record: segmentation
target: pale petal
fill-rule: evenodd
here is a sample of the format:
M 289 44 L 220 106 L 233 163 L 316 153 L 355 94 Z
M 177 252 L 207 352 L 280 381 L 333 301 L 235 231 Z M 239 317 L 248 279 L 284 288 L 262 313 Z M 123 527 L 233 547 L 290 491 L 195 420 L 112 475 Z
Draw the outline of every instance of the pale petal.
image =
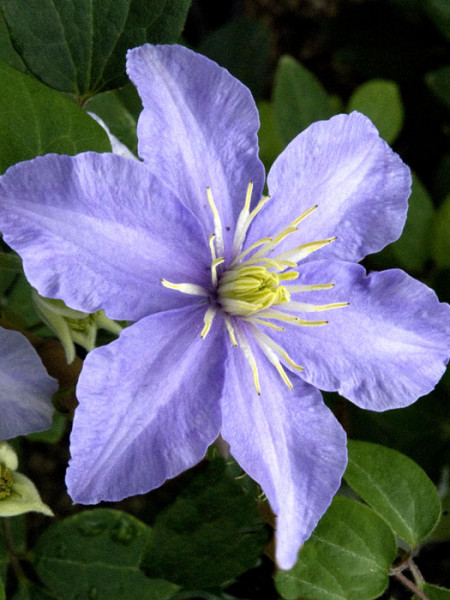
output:
M 253 383 L 250 369 L 237 347 L 231 351 L 227 369 L 222 406 L 223 419 L 222 436 L 230 445 L 230 452 L 246 472 L 261 485 L 277 518 L 276 531 L 276 554 L 278 565 L 283 569 L 290 569 L 296 561 L 299 547 L 307 539 L 326 510 L 339 486 L 346 464 L 346 435 L 330 411 L 324 404 L 319 391 L 292 375 L 293 392 L 287 388 L 275 370 L 259 352 L 255 349 L 261 385 L 261 396 L 257 395 Z
M 442 375 L 450 353 L 450 306 L 439 302 L 434 292 L 428 287 L 399 270 L 392 270 L 366 275 L 363 266 L 331 261 L 315 261 L 302 266 L 299 279 L 294 283 L 313 284 L 335 282 L 335 287 L 328 290 L 294 294 L 293 299 L 318 304 L 349 302 L 349 306 L 316 313 L 297 313 L 301 317 L 309 320 L 322 319 L 329 320 L 327 325 L 316 327 L 289 326 L 283 333 L 274 332 L 272 337 L 288 351 L 294 361 L 305 367 L 300 376 L 313 385 L 328 391 L 337 391 L 360 407 L 379 411 L 407 406 L 432 390 Z
M 34 349 L 24 336 L 18 332 L 0 328 L 0 439 L 7 439 L 50 428 L 53 409 L 51 399 L 58 387 L 57 382 L 48 375 L 39 357 Z
M 185 282 L 209 285 L 210 249 L 198 222 L 172 193 L 141 163 L 111 154 L 84 153 L 74 156 L 47 155 L 13 166 L 0 180 L 0 228 L 7 243 L 22 256 L 26 277 L 42 296 L 63 299 L 71 308 L 92 314 L 103 307 L 110 318 L 136 320 L 152 312 L 192 303 L 192 297 L 165 289 L 161 283 L 162 277 L 176 283 Z
M 347 115 L 338 115 L 329 120 L 315 123 L 293 140 L 275 162 L 268 176 L 268 186 L 272 199 L 256 218 L 246 243 L 247 247 L 257 239 L 276 234 L 302 213 L 317 204 L 317 209 L 299 226 L 298 234 L 290 235 L 286 241 L 277 248 L 284 250 L 302 244 L 336 236 L 337 240 L 317 252 L 316 258 L 335 258 L 357 262 L 367 254 L 378 251 L 400 236 L 405 222 L 411 181 L 409 169 L 379 136 L 376 129 L 367 117 L 358 113 Z
M 220 320 L 216 319 L 204 340 L 200 337 L 205 309 L 187 307 L 182 309 L 156 314 L 143 319 L 122 332 L 119 339 L 106 346 L 94 350 L 87 356 L 77 389 L 77 395 L 80 403 L 76 410 L 71 440 L 71 459 L 66 479 L 69 493 L 74 501 L 86 504 L 96 503 L 102 500 L 117 500 L 133 495 L 147 492 L 200 461 L 220 431 L 220 412 L 219 399 L 222 391 L 226 353 L 223 330 Z
M 139 154 L 152 171 L 158 174 L 194 214 L 202 221 L 206 235 L 210 235 L 214 230 L 211 212 L 206 201 L 206 187 L 210 187 L 224 226 L 226 242 L 230 242 L 234 225 L 244 202 L 247 186 L 251 180 L 254 184 L 253 199 L 258 200 L 262 192 L 264 180 L 264 169 L 258 157 L 257 131 L 259 127 L 258 112 L 249 90 L 227 71 L 205 57 L 181 46 L 157 46 L 145 45 L 128 52 L 127 70 L 142 99 L 144 107 L 138 122 Z

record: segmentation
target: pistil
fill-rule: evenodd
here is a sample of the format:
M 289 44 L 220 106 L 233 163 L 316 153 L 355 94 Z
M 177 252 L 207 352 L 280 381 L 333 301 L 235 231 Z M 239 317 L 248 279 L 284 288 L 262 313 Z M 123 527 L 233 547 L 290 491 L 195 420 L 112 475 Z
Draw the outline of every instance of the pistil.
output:
M 272 237 L 266 237 L 254 242 L 248 249 L 242 249 L 250 224 L 271 198 L 265 195 L 250 212 L 253 183 L 247 187 L 244 206 L 238 218 L 232 244 L 232 261 L 225 267 L 224 236 L 220 215 L 214 201 L 211 189 L 207 187 L 206 196 L 213 216 L 214 232 L 208 237 L 211 256 L 211 279 L 212 291 L 195 284 L 187 283 L 171 283 L 163 278 L 162 283 L 165 287 L 187 294 L 207 297 L 209 304 L 205 312 L 201 339 L 207 335 L 218 312 L 222 313 L 232 346 L 239 346 L 252 371 L 255 390 L 260 395 L 258 366 L 250 344 L 249 336 L 277 371 L 291 391 L 293 386 L 283 367 L 282 361 L 292 370 L 303 371 L 303 367 L 294 362 L 284 349 L 261 330 L 260 326 L 283 332 L 287 325 L 314 327 L 327 325 L 327 320 L 305 320 L 292 313 L 325 311 L 347 306 L 348 302 L 338 302 L 318 305 L 292 300 L 292 294 L 334 288 L 334 283 L 306 285 L 290 284 L 299 277 L 297 264 L 312 253 L 335 241 L 336 237 L 310 242 L 294 247 L 275 256 L 270 255 L 280 243 L 298 230 L 298 225 L 317 209 L 317 204 L 305 211 Z M 274 321 L 281 322 L 284 326 L 277 325 Z

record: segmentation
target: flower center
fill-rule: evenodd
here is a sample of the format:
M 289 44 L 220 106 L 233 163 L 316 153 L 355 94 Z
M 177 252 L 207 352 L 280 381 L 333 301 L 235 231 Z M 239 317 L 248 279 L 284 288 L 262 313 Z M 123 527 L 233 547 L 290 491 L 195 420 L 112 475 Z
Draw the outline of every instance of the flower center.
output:
M 244 206 L 238 218 L 232 245 L 232 260 L 225 270 L 221 271 L 225 253 L 222 223 L 210 189 L 207 187 L 207 199 L 213 215 L 214 231 L 209 238 L 211 257 L 211 278 L 213 294 L 201 286 L 187 283 L 172 283 L 164 279 L 160 280 L 165 287 L 184 293 L 208 298 L 209 304 L 204 316 L 204 325 L 201 335 L 202 339 L 208 334 L 217 311 L 221 310 L 233 346 L 239 346 L 252 370 L 255 388 L 260 395 L 258 369 L 248 337 L 250 337 L 274 366 L 287 386 L 294 389 L 281 363 L 280 358 L 293 369 L 305 370 L 291 359 L 284 349 L 262 331 L 259 326 L 263 326 L 279 331 L 284 331 L 285 327 L 277 325 L 274 321 L 300 326 L 322 326 L 328 324 L 326 320 L 305 320 L 292 313 L 321 311 L 348 306 L 347 302 L 319 305 L 299 302 L 291 298 L 294 294 L 315 290 L 325 290 L 334 287 L 333 283 L 306 285 L 291 285 L 291 281 L 298 279 L 299 273 L 295 270 L 300 261 L 313 252 L 334 241 L 335 237 L 303 244 L 273 257 L 273 252 L 278 244 L 291 234 L 297 231 L 300 223 L 316 210 L 317 206 L 311 207 L 274 236 L 261 239 L 242 251 L 248 229 L 252 221 L 271 198 L 267 196 L 262 198 L 250 213 L 250 205 L 253 187 L 251 182 L 247 189 Z M 285 310 L 279 310 L 281 304 Z
M 13 478 L 12 471 L 0 463 L 0 500 L 10 496 L 12 490 Z
M 257 313 L 274 305 L 290 302 L 290 294 L 286 287 L 281 285 L 282 277 L 271 271 L 264 265 L 249 265 L 242 263 L 226 271 L 220 278 L 217 290 L 219 304 L 224 311 L 231 315 L 240 316 L 249 316 Z

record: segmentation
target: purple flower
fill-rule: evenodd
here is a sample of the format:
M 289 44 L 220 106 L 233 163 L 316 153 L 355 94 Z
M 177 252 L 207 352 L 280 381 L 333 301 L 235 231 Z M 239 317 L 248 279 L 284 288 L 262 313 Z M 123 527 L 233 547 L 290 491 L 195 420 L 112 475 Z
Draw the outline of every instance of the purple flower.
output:
M 50 396 L 57 390 L 57 382 L 48 375 L 36 352 L 23 335 L 16 331 L 0 328 L 0 441 L 33 432 L 45 430 L 50 428 L 53 409 Z
M 110 318 L 136 321 L 113 342 L 89 353 L 77 387 L 80 404 L 75 413 L 67 485 L 73 500 L 83 503 L 113 500 L 148 491 L 197 463 L 220 433 L 243 469 L 260 484 L 277 516 L 277 560 L 282 569 L 293 566 L 299 546 L 310 534 L 338 488 L 346 463 L 345 434 L 316 389 L 339 392 L 361 407 L 379 411 L 408 405 L 432 389 L 442 374 L 448 356 L 450 311 L 427 287 L 398 270 L 368 274 L 355 262 L 398 238 L 405 222 L 410 183 L 409 171 L 364 115 L 353 113 L 314 124 L 290 143 L 267 175 L 270 198 L 263 196 L 264 170 L 257 154 L 258 113 L 248 90 L 221 67 L 183 47 L 147 45 L 128 52 L 128 71 L 145 105 L 138 124 L 140 162 L 109 154 L 84 153 L 74 157 L 50 155 L 11 167 L 0 183 L 0 227 L 7 242 L 22 256 L 28 281 L 45 297 L 60 298 L 77 311 L 94 312 L 102 308 Z

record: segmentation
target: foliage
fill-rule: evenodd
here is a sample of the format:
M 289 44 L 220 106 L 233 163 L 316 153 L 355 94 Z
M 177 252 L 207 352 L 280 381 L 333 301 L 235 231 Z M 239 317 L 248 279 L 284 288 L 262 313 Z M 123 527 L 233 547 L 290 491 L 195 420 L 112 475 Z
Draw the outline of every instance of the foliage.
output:
M 409 408 L 378 414 L 352 408 L 336 395 L 327 394 L 327 401 L 349 434 L 349 461 L 342 488 L 299 554 L 298 563 L 289 571 L 279 571 L 273 561 L 274 518 L 257 485 L 229 459 L 225 462 L 212 451 L 201 465 L 149 494 L 106 507 L 86 508 L 71 505 L 62 480 L 68 457 L 67 436 L 75 403 L 74 388 L 85 351 L 77 346 L 78 356 L 69 373 L 62 348 L 37 314 L 19 258 L 0 240 L 0 325 L 25 332 L 52 374 L 60 379 L 60 390 L 54 398 L 58 410 L 51 430 L 14 441 L 24 472 L 32 479 L 57 518 L 34 514 L 2 519 L 0 537 L 0 597 L 15 600 L 127 599 L 178 600 L 188 599 L 223 600 L 269 598 L 320 600 L 370 600 L 389 593 L 400 600 L 413 597 L 440 600 L 450 597 L 448 572 L 439 578 L 441 558 L 428 565 L 423 557 L 432 543 L 442 554 L 449 543 L 448 518 L 441 508 L 449 505 L 450 382 L 447 375 L 432 394 Z M 449 153 L 450 65 L 446 56 L 450 34 L 450 12 L 447 0 L 417 0 L 406 7 L 401 0 L 367 3 L 337 9 L 338 2 L 324 2 L 323 14 L 311 0 L 288 12 L 278 2 L 254 2 L 246 12 L 237 1 L 228 14 L 224 7 L 218 22 L 200 2 L 193 2 L 182 41 L 218 61 L 250 87 L 258 101 L 261 123 L 259 143 L 264 164 L 268 170 L 282 149 L 310 124 L 342 112 L 361 111 L 370 117 L 381 134 L 414 170 L 407 221 L 401 238 L 365 262 L 367 268 L 403 267 L 435 289 L 443 301 L 450 299 L 450 202 Z M 190 0 L 40 0 L 0 0 L 0 127 L 0 174 L 16 163 L 52 152 L 71 155 L 86 151 L 107 152 L 112 148 L 106 132 L 86 113 L 94 111 L 133 153 L 138 153 L 136 131 L 141 104 L 125 73 L 126 50 L 145 43 L 171 43 L 180 39 L 191 4 Z M 399 592 L 396 586 L 406 577 L 413 587 Z M 113 335 L 102 332 L 98 344 L 109 342 Z M 48 337 L 59 349 L 48 353 Z

